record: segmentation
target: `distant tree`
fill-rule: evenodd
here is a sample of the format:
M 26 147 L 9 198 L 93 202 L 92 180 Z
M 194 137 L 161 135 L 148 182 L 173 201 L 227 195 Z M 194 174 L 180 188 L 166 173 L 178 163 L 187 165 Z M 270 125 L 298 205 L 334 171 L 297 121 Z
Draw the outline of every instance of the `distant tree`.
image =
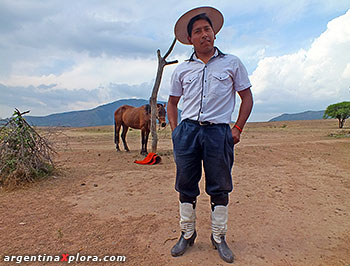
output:
M 343 128 L 345 122 L 345 118 L 346 119 L 350 117 L 350 102 L 340 102 L 342 103 L 333 104 L 328 106 L 324 113 L 323 117 L 324 119 L 329 118 L 337 118 L 339 122 L 339 128 Z

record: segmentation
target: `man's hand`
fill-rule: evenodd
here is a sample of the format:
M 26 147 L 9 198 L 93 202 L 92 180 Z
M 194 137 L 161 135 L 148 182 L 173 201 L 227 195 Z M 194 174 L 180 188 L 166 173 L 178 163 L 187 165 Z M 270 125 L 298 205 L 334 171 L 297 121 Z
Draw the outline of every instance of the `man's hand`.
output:
M 240 142 L 240 136 L 243 128 L 251 112 L 253 104 L 253 99 L 252 94 L 250 88 L 240 91 L 238 93 L 242 100 L 239 112 L 238 118 L 234 127 L 231 129 L 232 137 L 234 140 L 234 144 L 236 144 Z
M 231 130 L 233 141 L 234 139 L 234 144 L 236 144 L 240 142 L 240 138 L 241 132 L 235 127 L 234 126 Z
M 169 96 L 169 98 L 167 106 L 168 118 L 171 129 L 173 131 L 177 125 L 178 121 L 177 122 L 178 114 L 178 110 L 177 106 L 180 99 L 180 97 L 173 96 Z

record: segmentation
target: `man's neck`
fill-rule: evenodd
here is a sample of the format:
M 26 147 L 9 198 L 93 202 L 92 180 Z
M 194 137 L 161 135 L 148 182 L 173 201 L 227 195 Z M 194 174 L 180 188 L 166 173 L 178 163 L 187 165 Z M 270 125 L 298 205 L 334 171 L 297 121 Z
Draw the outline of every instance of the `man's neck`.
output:
M 211 58 L 212 58 L 215 53 L 215 47 L 213 47 L 209 52 L 205 53 L 198 53 L 196 50 L 196 54 L 197 58 L 204 62 L 206 65 Z

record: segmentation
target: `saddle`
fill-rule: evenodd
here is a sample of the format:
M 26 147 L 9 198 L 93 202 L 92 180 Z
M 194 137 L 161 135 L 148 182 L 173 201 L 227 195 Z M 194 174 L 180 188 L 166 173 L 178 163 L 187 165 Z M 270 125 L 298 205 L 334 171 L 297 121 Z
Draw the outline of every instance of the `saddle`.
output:
M 155 153 L 148 153 L 148 155 L 141 161 L 135 160 L 134 163 L 145 165 L 152 165 L 157 164 L 161 162 L 161 157 Z

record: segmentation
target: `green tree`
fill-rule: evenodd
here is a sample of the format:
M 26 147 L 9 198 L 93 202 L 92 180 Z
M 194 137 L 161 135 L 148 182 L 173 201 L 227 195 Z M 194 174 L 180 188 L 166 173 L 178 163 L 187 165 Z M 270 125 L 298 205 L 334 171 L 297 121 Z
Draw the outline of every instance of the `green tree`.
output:
M 333 104 L 328 106 L 324 113 L 323 117 L 324 119 L 329 118 L 337 118 L 339 122 L 339 128 L 343 128 L 344 122 L 345 124 L 345 119 L 349 118 L 350 116 L 350 102 L 340 102 L 342 103 Z

